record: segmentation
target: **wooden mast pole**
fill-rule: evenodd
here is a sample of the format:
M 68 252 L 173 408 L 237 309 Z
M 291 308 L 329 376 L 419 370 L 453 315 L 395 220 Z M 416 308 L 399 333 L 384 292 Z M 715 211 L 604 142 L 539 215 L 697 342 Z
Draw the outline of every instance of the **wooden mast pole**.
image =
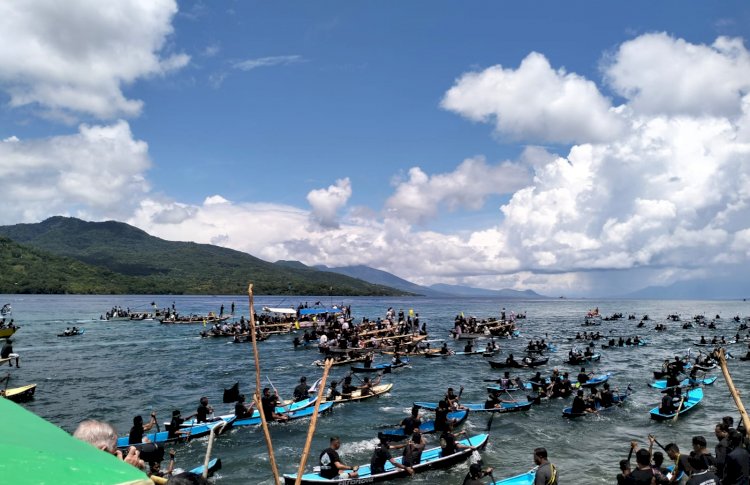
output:
M 317 398 L 311 420 L 305 445 L 303 451 L 295 482 L 295 485 L 300 485 L 308 457 L 317 422 L 317 420 L 319 409 L 325 389 L 326 380 L 330 369 L 333 363 L 333 359 L 326 359 L 322 378 L 319 385 Z
M 735 404 L 741 416 L 745 429 L 750 430 L 750 419 L 746 410 L 743 404 L 739 393 L 735 387 L 728 369 L 724 349 L 722 348 L 719 353 L 719 363 L 727 385 L 732 396 L 735 402 Z
M 249 306 L 249 318 L 251 338 L 253 349 L 256 373 L 256 388 L 253 399 L 260 416 L 263 431 L 268 450 L 270 463 L 274 479 L 275 485 L 281 485 L 279 474 L 274 454 L 272 442 L 266 419 L 264 415 L 261 398 L 261 382 L 259 357 L 256 338 L 256 333 L 254 313 L 253 285 L 249 284 L 248 288 Z

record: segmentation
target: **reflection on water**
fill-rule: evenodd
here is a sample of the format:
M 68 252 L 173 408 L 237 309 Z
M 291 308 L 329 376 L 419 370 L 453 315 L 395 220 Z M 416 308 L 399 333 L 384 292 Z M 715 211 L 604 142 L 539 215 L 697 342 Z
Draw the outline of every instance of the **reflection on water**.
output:
M 546 446 L 565 483 L 588 484 L 613 483 L 618 461 L 627 456 L 630 439 L 643 440 L 650 431 L 663 443 L 674 441 L 688 449 L 692 435 L 703 435 L 713 447 L 713 424 L 725 415 L 738 415 L 722 378 L 706 390 L 706 399 L 697 409 L 674 424 L 650 422 L 648 412 L 659 400 L 661 394 L 647 387 L 652 371 L 666 358 L 684 352 L 703 335 L 734 336 L 737 326 L 730 317 L 750 314 L 750 307 L 745 302 L 685 301 L 500 301 L 491 299 L 369 298 L 334 299 L 335 303 L 351 304 L 354 318 L 383 316 L 388 306 L 418 311 L 433 339 L 447 337 L 455 314 L 498 316 L 501 307 L 527 313 L 528 319 L 519 321 L 523 338 L 512 341 L 502 340 L 503 355 L 518 353 L 530 338 L 546 337 L 561 348 L 546 368 L 575 369 L 562 363 L 577 331 L 594 329 L 608 335 L 646 335 L 651 344 L 643 348 L 604 350 L 602 360 L 589 370 L 614 373 L 611 383 L 623 390 L 630 384 L 637 391 L 622 410 L 571 422 L 560 417 L 566 401 L 556 401 L 532 408 L 531 412 L 495 416 L 490 442 L 483 455 L 486 465 L 494 466 L 496 479 L 523 472 L 532 466 L 531 454 L 534 447 Z M 22 355 L 21 368 L 10 370 L 13 384 L 38 383 L 36 399 L 24 406 L 71 432 L 84 417 L 110 420 L 122 434 L 127 434 L 134 415 L 157 411 L 160 422 L 168 419 L 173 408 L 191 414 L 204 394 L 219 412 L 227 412 L 231 406 L 220 403 L 223 389 L 239 381 L 242 391 L 250 395 L 255 382 L 251 345 L 232 345 L 221 339 L 199 339 L 200 325 L 161 325 L 157 322 L 100 321 L 98 316 L 116 304 L 145 312 L 153 300 L 161 307 L 174 303 L 182 313 L 204 313 L 237 303 L 237 314 L 248 315 L 246 297 L 58 296 L 0 296 L 0 303 L 12 302 L 14 319 L 23 327 L 14 338 L 14 347 Z M 464 386 L 464 402 L 484 401 L 485 379 L 498 376 L 479 356 L 457 356 L 447 359 L 412 359 L 412 366 L 385 376 L 383 381 L 396 383 L 392 392 L 375 400 L 339 406 L 319 420 L 309 464 L 313 465 L 331 435 L 340 435 L 343 441 L 341 453 L 346 463 L 368 463 L 378 430 L 384 425 L 398 423 L 416 400 L 436 401 L 448 386 Z M 223 461 L 219 484 L 271 483 L 264 440 L 259 429 L 240 428 L 218 438 L 213 453 Z M 264 387 L 270 378 L 286 399 L 303 374 L 312 383 L 322 371 L 310 364 L 319 357 L 316 350 L 293 351 L 290 336 L 277 336 L 259 344 Z M 308 421 L 270 426 L 281 472 L 295 472 L 308 427 Z M 668 323 L 670 332 L 655 333 L 652 328 L 673 312 L 687 319 L 696 314 L 722 315 L 717 331 L 698 327 L 684 331 L 679 323 Z M 655 320 L 636 330 L 636 321 L 603 322 L 601 327 L 581 328 L 586 309 L 598 305 L 603 314 L 648 314 Z M 451 470 L 428 473 L 408 483 L 460 484 L 467 471 L 468 463 Z M 179 464 L 188 466 L 202 462 L 205 440 L 177 446 Z M 256 306 L 278 306 L 329 298 L 257 297 Z M 748 381 L 745 362 L 729 361 L 737 387 L 747 393 Z M 488 418 L 473 414 L 464 427 L 474 433 L 485 431 Z M 60 338 L 56 335 L 72 324 L 87 329 L 81 337 Z M 333 378 L 340 379 L 348 369 L 334 368 Z M 428 445 L 436 446 L 436 437 L 428 437 Z M 741 346 L 734 346 L 735 353 L 745 353 Z

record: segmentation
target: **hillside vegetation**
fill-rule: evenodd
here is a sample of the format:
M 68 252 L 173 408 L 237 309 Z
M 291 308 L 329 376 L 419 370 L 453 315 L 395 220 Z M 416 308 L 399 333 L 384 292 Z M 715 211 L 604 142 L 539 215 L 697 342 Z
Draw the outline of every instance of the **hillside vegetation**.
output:
M 0 291 L 12 293 L 60 293 L 211 294 L 241 294 L 246 291 L 248 282 L 253 282 L 256 294 L 339 295 L 357 295 L 378 296 L 403 295 L 408 293 L 381 285 L 374 285 L 358 279 L 305 267 L 292 267 L 268 262 L 242 252 L 207 244 L 167 241 L 150 235 L 135 227 L 115 221 L 91 222 L 57 216 L 39 223 L 0 226 L 0 234 L 16 243 L 5 240 L 0 269 L 12 268 L 7 277 L 9 286 Z M 25 261 L 19 267 L 19 259 Z

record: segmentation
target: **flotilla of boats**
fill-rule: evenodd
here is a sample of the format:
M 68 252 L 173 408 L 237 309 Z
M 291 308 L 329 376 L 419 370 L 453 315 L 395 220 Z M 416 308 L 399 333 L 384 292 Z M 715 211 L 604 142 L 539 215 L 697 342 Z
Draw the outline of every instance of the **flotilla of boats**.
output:
M 264 307 L 265 314 L 257 317 L 257 342 L 273 336 L 305 331 L 304 338 L 294 338 L 294 349 L 317 349 L 326 356 L 312 363 L 322 367 L 327 359 L 333 359 L 333 366 L 350 366 L 347 379 L 356 374 L 380 374 L 374 383 L 365 378 L 364 384 L 324 395 L 316 411 L 322 416 L 335 406 L 382 396 L 394 390 L 394 383 L 380 383 L 380 377 L 396 370 L 411 367 L 409 357 L 446 358 L 456 356 L 469 359 L 482 358 L 494 369 L 526 369 L 546 366 L 551 358 L 544 354 L 556 352 L 559 346 L 543 341 L 529 342 L 525 356 L 516 360 L 511 353 L 505 360 L 491 360 L 498 351 L 494 339 L 521 336 L 514 319 L 457 316 L 450 334 L 454 340 L 473 341 L 463 348 L 449 349 L 445 343 L 440 347 L 430 345 L 443 339 L 431 340 L 417 318 L 405 318 L 402 312 L 397 320 L 393 311 L 385 318 L 354 325 L 349 309 L 337 307 L 321 309 Z M 458 427 L 474 413 L 515 413 L 529 411 L 533 406 L 550 400 L 554 385 L 562 379 L 555 370 L 551 377 L 534 376 L 533 380 L 497 380 L 498 384 L 485 386 L 491 397 L 484 403 L 463 403 L 457 397 L 446 417 Z M 689 353 L 685 358 L 666 363 L 653 373 L 657 380 L 647 386 L 671 394 L 678 389 L 685 389 L 684 395 L 676 392 L 674 408 L 655 407 L 649 411 L 651 419 L 665 421 L 690 413 L 704 399 L 704 387 L 715 383 L 717 376 L 695 377 L 695 371 L 707 371 L 716 367 L 716 362 L 701 356 L 693 363 Z M 236 342 L 249 341 L 251 328 L 250 322 L 228 314 L 209 312 L 205 315 L 179 315 L 173 308 L 164 312 L 133 312 L 114 307 L 103 320 L 157 320 L 162 324 L 211 324 L 211 328 L 200 333 L 203 338 L 230 337 Z M 199 423 L 194 419 L 184 421 L 178 430 L 165 423 L 165 430 L 146 434 L 150 442 L 134 445 L 142 448 L 188 441 L 207 436 L 215 429 L 227 429 L 261 425 L 260 413 L 256 411 L 239 418 L 233 414 L 220 415 L 209 422 Z M 562 415 L 569 419 L 612 411 L 626 404 L 631 391 L 614 394 L 606 407 L 598 397 L 596 388 L 609 382 L 612 372 L 590 373 L 571 384 L 565 396 L 582 388 L 590 388 L 592 397 L 585 412 L 574 412 L 571 406 L 562 408 Z M 406 476 L 404 469 L 387 463 L 383 473 L 371 473 L 368 465 L 360 465 L 357 478 L 336 480 L 325 478 L 315 471 L 302 475 L 302 484 L 379 482 Z M 461 449 L 445 457 L 439 448 L 424 449 L 420 463 L 412 466 L 415 473 L 452 466 L 467 459 L 473 449 Z M 275 412 L 284 415 L 288 421 L 310 418 L 315 412 L 316 397 L 311 397 L 277 406 Z M 593 342 L 601 338 L 598 332 L 590 337 L 584 332 L 585 337 L 577 336 L 575 340 L 590 340 L 585 352 L 578 351 L 574 345 L 563 364 L 579 366 L 601 361 L 602 353 L 593 351 Z M 16 401 L 33 399 L 36 384 L 2 390 L 2 397 Z M 583 326 L 592 326 L 623 319 L 622 313 L 603 318 L 597 307 L 585 314 Z M 492 483 L 506 485 L 532 484 L 536 470 L 530 471 Z M 402 440 L 410 436 L 402 426 L 380 431 L 379 435 L 390 441 Z M 480 450 L 488 442 L 489 434 L 479 434 L 458 442 Z M 611 341 L 600 346 L 603 350 L 646 345 L 646 341 L 637 337 L 627 345 Z M 729 345 L 745 342 L 738 337 L 731 340 L 700 341 L 696 346 Z M 414 401 L 414 407 L 436 412 L 442 404 L 434 401 Z M 419 424 L 419 432 L 426 434 L 436 432 L 436 420 L 428 419 Z M 61 337 L 82 336 L 86 330 L 75 327 L 57 335 Z M 537 392 L 526 399 L 514 399 L 511 393 L 520 390 Z M 20 328 L 15 325 L 11 328 L 0 328 L 0 338 L 12 335 Z M 375 353 L 394 357 L 390 362 L 372 362 Z M 487 348 L 472 348 L 475 339 L 490 339 Z M 131 447 L 128 435 L 117 440 L 118 449 Z M 285 474 L 285 483 L 295 483 L 296 474 Z M 209 463 L 209 468 L 215 470 L 222 466 L 216 459 Z M 676 313 L 667 317 L 667 321 L 682 321 Z M 692 369 L 690 376 L 677 380 L 676 376 Z M 695 316 L 694 321 L 699 325 L 706 319 Z M 511 398 L 504 401 L 498 397 L 504 393 Z M 310 389 L 310 393 L 317 391 L 318 381 Z M 638 325 L 651 319 L 645 315 Z M 11 360 L 0 358 L 0 365 Z

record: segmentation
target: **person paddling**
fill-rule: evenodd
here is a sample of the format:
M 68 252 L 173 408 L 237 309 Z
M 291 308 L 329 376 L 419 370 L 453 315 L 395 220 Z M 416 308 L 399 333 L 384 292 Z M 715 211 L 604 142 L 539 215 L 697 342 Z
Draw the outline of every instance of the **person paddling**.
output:
M 148 423 L 144 424 L 142 416 L 138 415 L 133 418 L 133 425 L 130 431 L 128 443 L 131 445 L 149 442 L 149 439 L 143 434 L 152 429 L 156 424 L 156 415 L 153 411 L 150 416 L 151 418 Z
M 358 477 L 358 466 L 348 466 L 342 462 L 337 451 L 341 445 L 339 437 L 335 436 L 330 438 L 330 445 L 320 454 L 319 461 L 320 471 L 319 473 L 321 477 L 331 480 L 353 479 Z M 349 472 L 346 470 L 352 470 Z
M 246 407 L 245 402 L 246 398 L 244 394 L 240 394 L 235 405 L 235 416 L 237 420 L 249 418 L 253 415 L 254 402 L 250 403 L 250 405 Z

